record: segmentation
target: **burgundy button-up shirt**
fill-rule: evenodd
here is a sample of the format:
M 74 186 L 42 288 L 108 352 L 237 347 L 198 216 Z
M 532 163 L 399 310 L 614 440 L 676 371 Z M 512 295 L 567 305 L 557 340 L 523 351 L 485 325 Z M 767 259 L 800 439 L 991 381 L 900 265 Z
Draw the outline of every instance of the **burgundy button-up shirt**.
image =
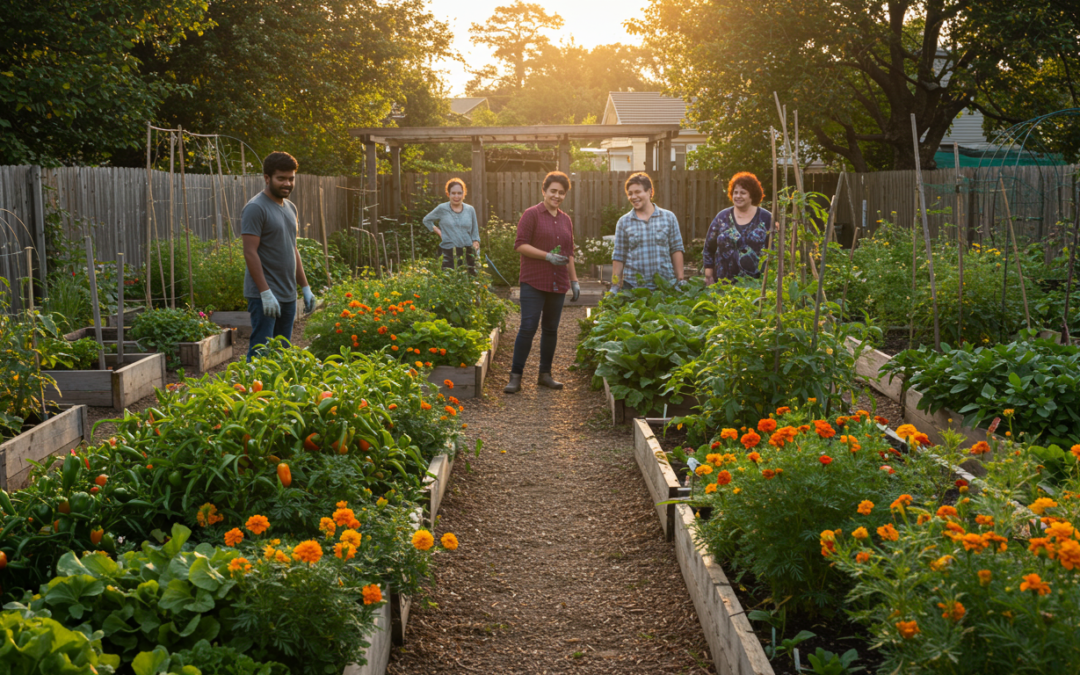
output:
M 524 211 L 518 224 L 515 248 L 527 243 L 543 251 L 552 251 L 558 244 L 560 254 L 569 257 L 573 256 L 574 250 L 573 227 L 570 217 L 560 209 L 554 218 L 544 205 L 540 203 Z M 568 266 L 555 266 L 546 260 L 538 260 L 522 255 L 519 282 L 528 284 L 537 290 L 565 294 L 570 288 Z

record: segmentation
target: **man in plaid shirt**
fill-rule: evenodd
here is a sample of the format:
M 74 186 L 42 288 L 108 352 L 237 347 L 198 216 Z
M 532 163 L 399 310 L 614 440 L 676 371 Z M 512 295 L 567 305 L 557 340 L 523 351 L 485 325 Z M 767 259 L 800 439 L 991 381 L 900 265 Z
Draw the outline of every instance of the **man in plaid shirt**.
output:
M 677 218 L 672 212 L 656 206 L 652 203 L 653 187 L 650 178 L 643 172 L 632 174 L 623 186 L 634 210 L 621 217 L 617 224 L 613 256 L 613 275 L 617 288 L 632 288 L 639 286 L 655 290 L 654 275 L 658 274 L 665 279 L 679 285 L 683 283 L 683 256 L 684 248 Z

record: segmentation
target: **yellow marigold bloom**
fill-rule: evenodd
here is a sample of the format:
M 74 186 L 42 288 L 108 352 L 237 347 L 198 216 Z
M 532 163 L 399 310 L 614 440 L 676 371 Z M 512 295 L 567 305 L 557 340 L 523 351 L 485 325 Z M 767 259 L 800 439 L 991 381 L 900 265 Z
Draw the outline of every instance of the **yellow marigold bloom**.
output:
M 914 425 L 908 424 L 903 424 L 897 428 L 896 433 L 901 439 L 907 440 L 915 435 L 919 432 Z
M 455 535 L 451 533 L 445 533 L 440 540 L 442 547 L 448 550 L 456 550 L 459 544 Z
M 320 520 L 319 529 L 328 537 L 332 537 L 336 530 L 336 524 L 331 518 L 323 517 Z
M 897 541 L 899 537 L 899 533 L 891 523 L 888 523 L 883 526 L 877 528 L 877 534 L 884 539 L 891 541 Z
M 347 501 L 343 501 L 336 502 L 336 508 L 345 508 L 348 506 Z
M 1042 580 L 1038 574 L 1028 574 L 1023 577 L 1024 580 L 1020 586 L 1021 593 L 1030 590 L 1035 592 L 1039 595 L 1046 595 L 1051 592 L 1050 585 Z
M 244 539 L 244 533 L 238 528 L 234 528 L 225 533 L 224 539 L 227 546 L 234 547 Z
M 1046 533 L 1047 536 L 1057 539 L 1059 543 L 1063 540 L 1070 539 L 1075 532 L 1075 528 L 1067 521 L 1059 521 L 1053 523 L 1047 528 Z
M 710 483 L 706 485 L 704 490 L 706 494 L 710 494 L 715 493 L 717 489 L 717 485 L 714 483 Z
M 921 632 L 916 621 L 912 620 L 913 621 L 905 621 L 897 622 L 895 625 L 899 632 L 902 638 L 906 640 L 914 638 L 917 634 Z
M 358 548 L 362 541 L 362 535 L 354 529 L 347 529 L 341 534 L 340 541 L 347 543 Z
M 954 622 L 958 622 L 963 619 L 963 618 L 966 613 L 965 607 L 958 601 L 953 601 L 949 603 L 938 603 L 938 607 L 946 611 L 941 616 Z
M 742 490 L 741 488 L 737 487 L 733 489 L 733 494 L 739 494 Z
M 382 601 L 382 595 L 379 586 L 375 584 L 371 584 L 363 587 L 362 592 L 364 603 L 366 605 L 375 604 Z
M 726 440 L 737 440 L 739 435 L 737 429 L 725 428 L 721 430 L 720 438 Z
M 861 526 L 852 531 L 852 535 L 855 539 L 860 540 L 866 539 L 869 535 L 867 529 Z
M 1080 567 L 1080 543 L 1072 539 L 1069 539 L 1059 542 L 1057 550 L 1058 559 L 1062 566 L 1069 570 Z
M 293 558 L 300 561 L 313 565 L 319 561 L 323 554 L 322 546 L 317 542 L 313 540 L 307 540 L 297 545 L 293 551 Z
M 355 515 L 352 509 L 344 508 L 340 508 L 335 511 L 333 515 L 333 521 L 340 526 L 348 526 L 350 522 L 355 519 Z
M 719 466 L 723 464 L 723 459 L 721 454 L 711 453 L 706 455 L 706 462 L 714 465 Z
M 931 562 L 930 565 L 931 569 L 935 571 L 940 571 L 946 568 L 949 564 L 956 559 L 950 555 L 945 555 Z
M 275 554 L 275 560 L 278 562 L 288 564 L 291 562 L 290 558 L 282 551 L 278 550 Z
M 869 552 L 858 552 L 855 557 L 856 563 L 862 564 L 868 562 L 871 556 Z
M 275 558 L 277 551 L 272 545 L 268 544 L 263 548 L 263 555 L 265 559 L 269 560 Z
M 427 529 L 422 529 L 415 532 L 412 538 L 412 543 L 415 548 L 422 551 L 428 551 L 434 544 L 434 537 Z
M 857 510 L 859 514 L 864 515 L 869 515 L 874 507 L 873 501 L 866 500 L 862 500 L 859 504 Z
M 385 506 L 388 502 L 385 498 L 381 497 L 376 501 L 376 505 L 382 507 L 380 506 Z
M 343 559 L 350 559 L 354 557 L 356 549 L 353 545 L 344 542 L 340 542 L 334 545 L 334 553 L 336 558 Z
M 247 559 L 242 557 L 238 557 L 229 562 L 228 568 L 230 572 L 241 571 L 246 574 L 251 571 L 251 565 Z
M 261 515 L 252 515 L 247 521 L 245 527 L 255 535 L 260 535 L 268 529 L 269 529 L 270 525 L 267 518 Z
M 992 578 L 992 571 L 983 569 L 977 572 L 978 577 L 981 585 L 986 587 L 990 582 Z
M 699 476 L 707 475 L 712 472 L 712 466 L 708 464 L 702 464 L 695 469 L 695 473 Z
M 1003 412 L 1003 416 L 1007 417 L 1011 417 L 1015 414 L 1015 410 L 1010 408 L 1011 409 L 1004 409 Z
M 1054 508 L 1058 506 L 1058 503 L 1052 499 L 1048 498 L 1038 498 L 1028 507 L 1032 512 L 1038 515 L 1042 515 L 1047 508 Z

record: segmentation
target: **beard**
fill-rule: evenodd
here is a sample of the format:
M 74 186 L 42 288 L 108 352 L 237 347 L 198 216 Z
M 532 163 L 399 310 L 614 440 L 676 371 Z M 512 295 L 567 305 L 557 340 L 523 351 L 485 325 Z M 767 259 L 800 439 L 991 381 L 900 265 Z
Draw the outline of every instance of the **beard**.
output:
M 271 193 L 275 197 L 279 199 L 284 199 L 288 197 L 291 192 L 292 187 L 275 187 L 272 182 L 269 187 Z

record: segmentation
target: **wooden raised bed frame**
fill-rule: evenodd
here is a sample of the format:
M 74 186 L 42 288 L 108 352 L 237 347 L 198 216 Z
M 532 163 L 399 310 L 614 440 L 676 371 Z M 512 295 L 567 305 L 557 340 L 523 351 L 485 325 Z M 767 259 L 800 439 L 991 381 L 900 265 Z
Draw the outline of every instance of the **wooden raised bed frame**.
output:
M 111 407 L 117 410 L 122 410 L 154 392 L 156 388 L 165 387 L 165 355 L 158 354 L 126 354 L 124 366 L 114 370 L 44 371 L 55 380 L 57 386 L 46 389 L 46 399 L 66 404 L 79 404 L 100 407 Z M 106 364 L 115 366 L 117 361 L 115 354 L 106 355 Z
M 500 338 L 500 328 L 494 328 L 489 337 L 491 347 L 482 353 L 480 357 L 474 365 L 464 367 L 438 366 L 433 369 L 427 378 L 428 382 L 438 386 L 440 392 L 447 396 L 454 396 L 459 399 L 478 398 L 482 396 L 483 384 L 494 357 Z M 455 385 L 452 390 L 443 384 L 445 380 L 449 380 Z
M 201 373 L 233 358 L 234 330 L 223 328 L 220 332 L 197 342 L 178 342 L 178 356 L 182 367 L 196 373 Z M 84 338 L 95 338 L 94 327 L 85 327 L 64 336 L 69 342 Z M 143 353 L 143 349 L 137 341 L 125 340 L 125 362 L 128 354 Z M 102 328 L 102 339 L 107 343 L 115 343 L 117 336 L 117 328 Z
M 375 619 L 376 629 L 372 635 L 366 637 L 370 644 L 365 654 L 368 663 L 363 666 L 352 664 L 344 668 L 343 675 L 384 675 L 387 671 L 391 648 L 391 604 L 389 601 L 377 610 Z
M 234 328 L 238 330 L 241 337 L 250 337 L 252 331 L 250 313 L 246 311 L 216 311 L 211 313 L 209 318 L 216 323 L 224 328 Z
M 11 439 L 0 444 L 0 488 L 9 491 L 20 489 L 28 484 L 29 473 L 32 466 L 27 460 L 42 462 L 51 456 L 59 454 L 78 446 L 84 441 L 89 441 L 91 437 L 91 430 L 88 418 L 88 411 L 86 405 L 75 405 Z
M 660 504 L 675 499 L 679 496 L 680 483 L 647 421 L 643 419 L 634 419 L 633 423 L 634 429 L 634 451 L 635 459 L 644 478 L 651 497 L 656 505 L 655 507 L 666 541 L 673 541 L 675 526 L 675 504 Z
M 610 386 L 605 377 L 603 380 L 605 396 L 612 416 L 612 425 L 625 424 L 644 416 L 631 406 L 627 405 L 624 400 L 616 400 L 611 393 Z M 693 414 L 693 407 L 697 405 L 697 399 L 691 396 L 684 396 L 682 402 L 678 404 L 668 404 L 666 399 L 662 399 L 667 406 L 665 417 L 675 417 Z

